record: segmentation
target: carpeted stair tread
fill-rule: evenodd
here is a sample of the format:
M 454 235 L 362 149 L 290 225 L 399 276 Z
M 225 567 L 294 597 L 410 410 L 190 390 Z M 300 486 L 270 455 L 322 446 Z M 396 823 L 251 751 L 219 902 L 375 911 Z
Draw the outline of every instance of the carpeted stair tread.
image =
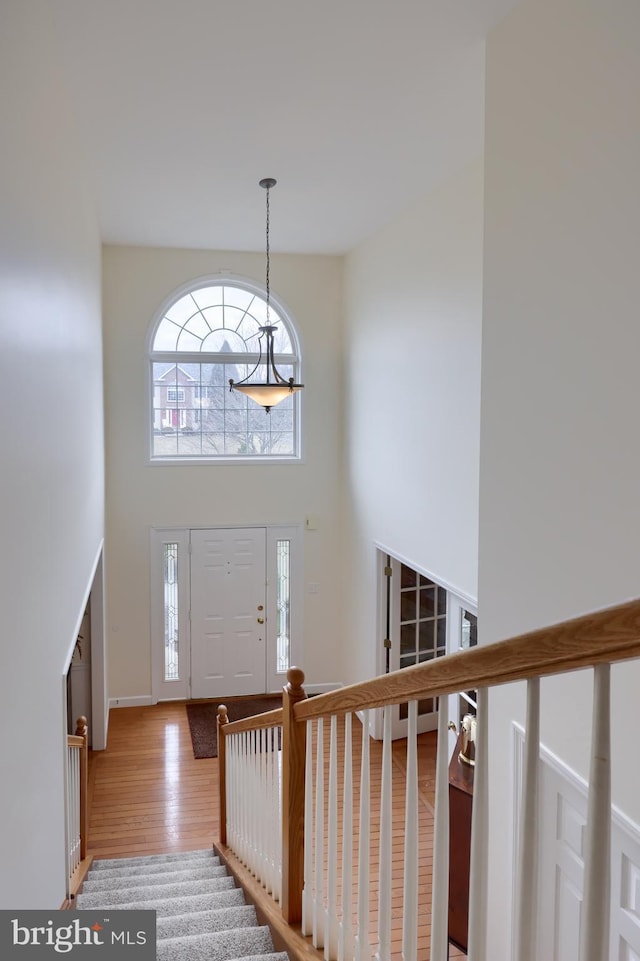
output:
M 171 938 L 258 925 L 257 918 L 254 905 L 242 904 L 236 906 L 225 908 L 157 918 L 157 938 Z
M 252 928 L 227 930 L 178 938 L 158 940 L 156 956 L 157 961 L 222 961 L 273 952 L 273 944 L 269 927 L 256 927 Z
M 233 959 L 227 959 L 227 961 L 290 961 L 289 955 L 285 952 L 270 952 L 270 953 L 255 955 L 246 955 L 241 958 Z
M 169 862 L 163 861 L 158 863 L 148 862 L 120 867 L 116 866 L 101 868 L 94 874 L 96 878 L 105 879 L 111 877 L 124 877 L 147 876 L 164 873 L 170 873 L 174 871 L 191 870 L 197 871 L 210 866 L 220 866 L 220 858 L 212 856 L 208 858 L 199 858 L 179 860 Z M 101 865 L 99 861 L 93 864 Z
M 109 910 L 121 910 L 125 908 L 132 910 L 155 910 L 158 918 L 194 912 L 206 911 L 245 903 L 243 891 L 236 887 L 230 887 L 216 892 L 180 897 L 167 898 L 162 900 L 152 898 L 145 900 L 128 902 L 126 906 L 110 903 L 108 899 L 101 903 L 91 907 Z M 83 907 L 76 903 L 79 910 Z
M 152 864 L 169 863 L 182 860 L 195 860 L 201 858 L 206 858 L 218 860 L 213 853 L 213 849 L 201 849 L 184 852 L 172 852 L 164 854 L 147 855 L 124 858 L 97 859 L 93 862 L 91 870 L 98 870 L 124 867 L 147 864 Z
M 138 886 L 121 890 L 98 891 L 79 894 L 76 900 L 78 909 L 90 909 L 103 906 L 107 900 L 110 907 L 115 908 L 120 905 L 122 909 L 126 909 L 130 902 L 137 902 L 144 900 L 176 898 L 192 895 L 212 893 L 229 888 L 234 887 L 234 879 L 226 875 L 221 877 L 191 881 L 182 881 L 175 883 L 165 883 L 157 885 Z
M 210 849 L 201 851 L 94 861 L 75 904 L 78 910 L 152 910 L 156 912 L 157 938 L 156 961 L 289 961 L 287 953 L 275 952 L 269 927 L 258 925 L 255 906 L 246 904 L 244 893 Z
M 83 893 L 113 890 L 118 891 L 138 887 L 144 887 L 208 879 L 227 876 L 226 868 L 221 865 L 208 865 L 204 867 L 199 867 L 195 869 L 181 869 L 177 871 L 143 875 L 122 875 L 114 876 L 110 875 L 105 878 L 100 874 L 99 878 L 94 879 L 89 875 L 83 886 Z

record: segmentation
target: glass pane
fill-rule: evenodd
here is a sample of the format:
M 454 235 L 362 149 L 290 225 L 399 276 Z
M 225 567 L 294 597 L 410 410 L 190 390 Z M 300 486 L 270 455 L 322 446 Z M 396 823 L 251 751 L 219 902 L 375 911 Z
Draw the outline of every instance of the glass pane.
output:
M 178 543 L 168 543 L 163 546 L 164 614 L 164 681 L 179 680 L 179 661 L 178 644 L 179 640 L 178 621 Z
M 277 572 L 276 595 L 277 624 L 276 643 L 277 673 L 285 673 L 290 665 L 290 540 L 276 540 L 276 562 Z
M 259 334 L 259 328 L 267 323 L 266 301 L 252 293 L 232 287 L 213 286 L 194 291 L 181 298 L 171 306 L 157 328 L 152 349 L 158 351 L 180 350 L 185 351 L 195 351 L 204 350 L 214 352 L 232 349 L 244 351 L 257 349 L 255 342 Z M 271 307 L 269 314 L 269 324 L 276 327 L 274 334 L 274 350 L 276 354 L 293 354 L 293 347 L 290 336 L 279 314 Z M 208 338 L 209 331 L 224 330 L 228 333 L 239 335 L 234 346 L 230 340 Z M 197 341 L 190 338 L 188 334 L 195 335 Z
M 152 366 L 153 386 L 153 455 L 191 458 L 225 456 L 293 455 L 295 451 L 295 438 L 293 398 L 287 398 L 270 414 L 239 392 L 229 390 L 228 378 L 242 379 L 251 368 L 244 365 L 208 363 L 204 364 L 172 364 L 155 362 Z
M 203 350 L 209 352 L 245 353 L 247 349 L 245 341 L 233 330 L 216 328 L 208 335 L 202 345 Z
M 420 618 L 433 617 L 435 613 L 435 586 L 433 586 L 420 588 Z
M 446 618 L 441 617 L 437 619 L 437 641 L 438 655 L 446 652 Z
M 477 646 L 477 616 L 465 610 L 462 612 L 461 635 L 460 645 L 462 649 Z
M 434 620 L 422 622 L 419 625 L 419 651 L 433 651 L 434 645 Z
M 416 595 L 414 590 L 410 590 L 402 593 L 400 607 L 401 607 L 400 616 L 401 623 L 416 619 Z
M 406 588 L 415 586 L 417 582 L 417 576 L 415 571 L 406 565 L 401 565 L 401 588 Z
M 447 593 L 442 587 L 438 587 L 437 592 L 437 609 L 439 615 L 445 615 L 447 610 Z
M 413 662 L 415 662 L 416 647 L 416 625 L 413 624 L 401 626 L 401 638 L 400 651 L 401 657 L 412 656 L 413 658 Z

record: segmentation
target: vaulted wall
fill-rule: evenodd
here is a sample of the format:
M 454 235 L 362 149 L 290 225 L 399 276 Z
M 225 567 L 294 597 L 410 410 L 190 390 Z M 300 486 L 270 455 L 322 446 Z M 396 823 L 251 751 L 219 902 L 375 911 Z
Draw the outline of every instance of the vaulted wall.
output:
M 637 479 L 640 472 L 640 444 L 638 437 L 640 328 L 637 319 L 640 296 L 639 193 L 640 141 L 637 106 L 640 101 L 639 6 L 621 1 L 534 0 L 520 4 L 491 35 L 487 47 L 484 307 L 483 320 L 479 570 L 480 634 L 485 643 L 633 597 L 640 593 L 640 520 Z M 490 772 L 491 791 L 489 957 L 510 957 L 509 931 L 503 920 L 511 892 L 510 873 L 512 763 L 511 720 L 523 721 L 523 690 L 511 685 L 492 694 Z M 545 745 L 581 776 L 587 777 L 592 685 L 588 671 L 543 684 L 542 736 Z M 640 796 L 633 727 L 640 668 L 636 662 L 613 669 L 613 802 L 640 825 Z
M 3 786 L 0 796 L 0 908 L 59 907 L 65 896 L 63 773 L 66 727 L 63 678 L 74 647 L 103 534 L 103 442 L 100 289 L 100 246 L 94 210 L 83 185 L 82 153 L 71 116 L 48 2 L 7 0 L 0 10 L 0 126 L 2 130 L 2 159 L 0 237 L 0 308 L 2 420 L 1 530 L 2 666 L 0 673 L 0 752 Z

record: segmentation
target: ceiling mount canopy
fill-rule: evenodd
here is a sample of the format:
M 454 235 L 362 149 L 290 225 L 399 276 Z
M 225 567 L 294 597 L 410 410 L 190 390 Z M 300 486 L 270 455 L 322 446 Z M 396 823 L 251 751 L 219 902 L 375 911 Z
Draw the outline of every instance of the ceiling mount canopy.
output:
M 278 182 L 273 178 L 264 178 L 258 182 L 266 191 L 266 324 L 260 327 L 259 346 L 259 357 L 255 366 L 248 376 L 239 382 L 229 379 L 230 389 L 242 392 L 264 408 L 267 414 L 276 405 L 292 394 L 302 389 L 304 385 L 295 383 L 293 377 L 286 379 L 277 371 L 274 358 L 274 334 L 278 328 L 270 324 L 270 191 Z M 253 380 L 254 376 L 261 373 L 261 368 L 264 369 L 265 380 Z

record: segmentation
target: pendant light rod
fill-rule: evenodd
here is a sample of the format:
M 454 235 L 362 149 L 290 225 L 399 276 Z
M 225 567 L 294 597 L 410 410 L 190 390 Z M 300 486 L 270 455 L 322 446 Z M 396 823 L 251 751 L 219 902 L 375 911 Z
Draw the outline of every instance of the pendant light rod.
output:
M 249 375 L 239 382 L 229 379 L 230 390 L 238 390 L 246 395 L 265 408 L 266 413 L 270 413 L 271 408 L 291 394 L 301 390 L 304 385 L 295 383 L 293 377 L 286 379 L 280 375 L 275 365 L 274 352 L 274 335 L 278 328 L 270 323 L 270 190 L 278 182 L 273 178 L 263 178 L 258 183 L 266 192 L 266 324 L 260 328 L 258 361 Z M 263 353 L 265 354 L 265 381 L 257 382 L 250 380 L 262 365 Z M 263 352 L 262 338 L 266 338 L 266 348 Z

